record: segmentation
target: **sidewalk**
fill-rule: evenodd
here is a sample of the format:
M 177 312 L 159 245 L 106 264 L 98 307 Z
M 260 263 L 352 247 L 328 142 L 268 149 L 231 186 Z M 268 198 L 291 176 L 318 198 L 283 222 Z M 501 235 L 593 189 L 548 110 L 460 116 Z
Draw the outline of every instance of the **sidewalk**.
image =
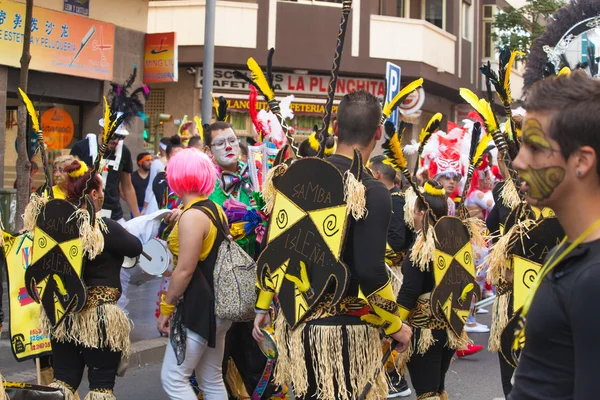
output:
M 156 328 L 155 310 L 158 290 L 160 283 L 160 278 L 155 278 L 140 285 L 130 284 L 128 293 L 130 301 L 128 305 L 129 315 L 133 322 L 133 329 L 131 333 L 132 349 L 130 363 L 130 370 L 150 364 L 161 362 L 164 356 L 165 347 L 168 339 L 160 336 Z M 9 319 L 6 280 L 3 281 L 4 291 L 2 304 L 5 315 L 4 327 L 0 339 L 0 372 L 6 380 L 12 381 L 31 382 L 36 380 L 35 364 L 32 360 L 17 362 L 12 353 L 9 340 L 8 329 Z

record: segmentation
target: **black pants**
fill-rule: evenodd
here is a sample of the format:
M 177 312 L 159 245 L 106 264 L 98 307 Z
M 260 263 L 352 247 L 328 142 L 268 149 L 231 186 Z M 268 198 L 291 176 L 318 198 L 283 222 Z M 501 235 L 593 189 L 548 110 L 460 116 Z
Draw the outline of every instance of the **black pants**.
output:
M 500 367 L 501 379 L 502 387 L 505 397 L 508 397 L 508 395 L 512 390 L 512 385 L 511 380 L 514 372 L 514 368 L 509 364 L 505 360 L 503 355 L 499 351 L 498 353 Z
M 261 379 L 267 363 L 267 359 L 252 336 L 253 321 L 233 323 L 226 336 L 225 348 L 223 364 L 222 368 L 224 380 L 226 376 L 229 356 L 232 358 L 238 370 L 248 394 L 251 396 Z M 266 399 L 270 398 L 276 391 L 276 386 L 269 382 L 261 398 Z
M 54 378 L 64 382 L 75 390 L 79 387 L 82 379 L 85 366 L 88 367 L 89 390 L 100 389 L 113 389 L 118 367 L 121 357 L 121 352 L 114 352 L 107 349 L 94 349 L 78 346 L 71 342 L 66 342 L 62 343 L 52 340 L 53 359 L 54 367 Z
M 436 396 L 444 391 L 445 387 L 445 375 L 448 370 L 455 351 L 446 346 L 448 337 L 445 330 L 432 330 L 433 336 L 436 341 L 423 355 L 419 354 L 415 351 L 407 364 L 413 386 L 418 397 L 421 396 L 425 397 Z M 414 334 L 417 344 L 421 333 L 421 329 L 415 329 Z

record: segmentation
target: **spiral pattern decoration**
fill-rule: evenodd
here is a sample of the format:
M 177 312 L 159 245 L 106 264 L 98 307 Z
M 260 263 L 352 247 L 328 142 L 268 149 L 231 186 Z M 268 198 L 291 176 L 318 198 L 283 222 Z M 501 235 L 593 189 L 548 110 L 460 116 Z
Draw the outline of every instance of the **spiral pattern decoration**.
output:
M 324 234 L 328 237 L 330 237 L 338 233 L 339 231 L 337 220 L 337 216 L 334 214 L 330 214 L 330 215 L 326 217 L 324 221 L 322 226 Z
M 277 226 L 279 229 L 283 229 L 287 226 L 288 222 L 288 215 L 286 210 L 280 209 L 276 217 L 276 222 Z

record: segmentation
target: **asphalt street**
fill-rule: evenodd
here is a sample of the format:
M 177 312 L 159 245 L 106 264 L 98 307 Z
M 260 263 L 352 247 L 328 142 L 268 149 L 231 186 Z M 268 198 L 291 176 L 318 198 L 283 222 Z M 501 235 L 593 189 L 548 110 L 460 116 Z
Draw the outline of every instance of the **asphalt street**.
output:
M 485 350 L 468 358 L 460 359 L 456 358 L 451 365 L 446 380 L 449 399 L 472 400 L 498 400 L 504 398 L 502 392 L 499 376 L 498 356 Z M 136 342 L 146 339 L 158 338 L 154 314 L 156 297 L 160 281 L 156 279 L 137 285 L 130 285 L 129 293 L 130 303 L 128 307 L 130 315 L 134 322 L 134 328 L 132 332 L 132 341 Z M 160 360 L 156 359 L 154 363 L 141 368 L 129 370 L 124 378 L 118 378 L 115 390 L 117 398 L 125 399 L 162 400 L 167 398 L 160 384 Z M 34 362 L 30 361 L 19 363 L 15 361 L 10 350 L 10 344 L 8 340 L 7 321 L 0 339 L 0 373 L 12 379 L 19 377 L 21 381 L 35 381 L 35 376 Z M 488 334 L 470 334 L 471 339 L 476 343 L 487 345 Z M 87 392 L 88 383 L 85 379 L 80 388 L 80 394 L 82 399 Z M 489 315 L 478 315 L 478 321 L 489 325 Z M 5 290 L 3 301 L 3 308 L 7 315 L 8 307 Z M 415 395 L 404 398 L 412 400 L 416 399 Z

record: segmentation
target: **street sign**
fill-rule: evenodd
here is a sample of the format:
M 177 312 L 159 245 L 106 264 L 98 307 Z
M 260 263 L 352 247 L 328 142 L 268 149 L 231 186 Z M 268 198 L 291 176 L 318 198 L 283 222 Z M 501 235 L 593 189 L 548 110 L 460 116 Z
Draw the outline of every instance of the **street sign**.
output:
M 387 94 L 386 102 L 390 101 L 399 93 L 401 86 L 400 82 L 401 80 L 401 68 L 393 63 L 387 62 L 386 65 Z M 398 111 L 396 108 L 392 113 L 388 120 L 394 124 L 394 127 L 396 127 L 398 123 Z

